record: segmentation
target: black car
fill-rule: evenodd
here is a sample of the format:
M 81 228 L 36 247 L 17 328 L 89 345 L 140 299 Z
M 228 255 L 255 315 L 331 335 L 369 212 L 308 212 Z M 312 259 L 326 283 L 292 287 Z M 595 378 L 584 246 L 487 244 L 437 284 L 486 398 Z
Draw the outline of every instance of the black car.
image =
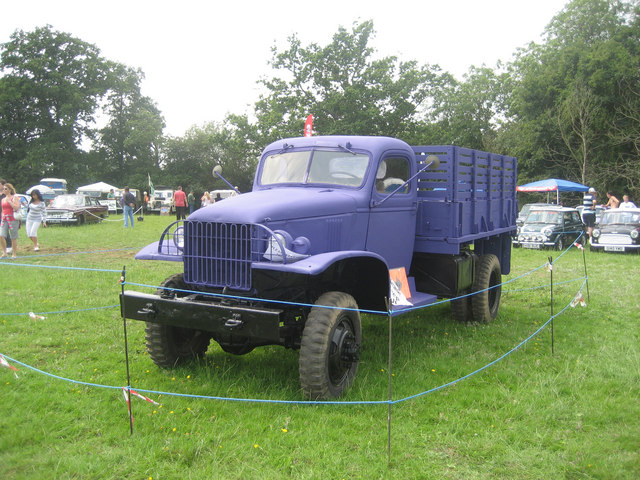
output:
M 590 246 L 590 251 L 627 252 L 640 252 L 640 209 L 636 208 L 630 209 L 622 208 L 606 210 L 599 221 L 594 228 Z
M 519 227 L 523 225 L 525 220 L 530 212 L 531 208 L 537 208 L 541 207 L 552 206 L 552 204 L 546 203 L 530 203 L 523 205 L 519 212 L 518 216 L 516 220 L 516 225 Z
M 532 207 L 523 225 L 518 228 L 517 237 L 513 245 L 531 249 L 554 248 L 558 250 L 563 250 L 569 245 L 579 239 L 581 243 L 584 236 L 584 225 L 577 209 L 557 206 L 544 206 L 540 207 Z

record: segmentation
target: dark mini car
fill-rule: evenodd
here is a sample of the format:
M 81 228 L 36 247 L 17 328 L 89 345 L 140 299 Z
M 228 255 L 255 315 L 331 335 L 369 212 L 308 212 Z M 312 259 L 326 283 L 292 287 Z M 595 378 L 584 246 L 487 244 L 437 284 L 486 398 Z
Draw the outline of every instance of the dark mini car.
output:
M 103 218 L 108 217 L 108 207 L 105 205 L 100 205 L 97 199 L 81 194 L 57 195 L 47 207 L 46 218 L 47 224 L 76 224 L 81 225 L 85 223 L 96 222 L 101 222 Z
M 594 251 L 623 252 L 640 252 L 640 209 L 636 208 L 630 209 L 619 209 L 607 209 L 603 214 L 599 222 L 595 226 L 590 244 L 590 250 Z
M 607 210 L 608 209 L 600 205 L 596 205 L 596 214 L 595 223 L 599 222 L 602 216 L 603 212 Z M 584 206 L 582 205 L 578 205 L 580 206 L 575 207 L 579 212 L 582 218 L 582 214 L 584 210 Z
M 523 224 L 529 213 L 532 208 L 536 208 L 548 206 L 552 206 L 552 204 L 546 203 L 529 203 L 524 205 L 523 205 L 519 212 L 518 216 L 516 220 L 516 224 L 519 228 Z
M 584 225 L 577 209 L 557 206 L 543 206 L 541 207 L 532 207 L 523 225 L 518 228 L 517 241 L 516 245 L 531 249 L 553 248 L 560 251 L 584 235 Z

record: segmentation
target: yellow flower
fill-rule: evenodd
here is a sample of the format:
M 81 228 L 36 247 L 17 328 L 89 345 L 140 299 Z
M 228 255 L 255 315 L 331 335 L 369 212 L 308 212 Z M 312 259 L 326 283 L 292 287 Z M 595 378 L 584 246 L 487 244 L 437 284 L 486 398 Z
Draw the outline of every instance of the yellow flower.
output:
M 174 432 L 177 430 L 175 427 L 171 430 Z
M 256 449 L 260 446 L 258 444 L 254 444 L 254 448 Z
M 286 433 L 289 431 L 285 428 L 283 428 L 280 430 L 284 433 Z

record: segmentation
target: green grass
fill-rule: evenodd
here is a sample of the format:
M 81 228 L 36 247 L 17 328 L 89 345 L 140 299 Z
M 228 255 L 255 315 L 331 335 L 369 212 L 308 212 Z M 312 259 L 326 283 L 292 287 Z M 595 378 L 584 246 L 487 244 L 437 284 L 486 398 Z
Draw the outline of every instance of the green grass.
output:
M 552 355 L 550 325 L 523 346 L 494 365 L 454 385 L 391 407 L 391 463 L 387 455 L 387 405 L 312 405 L 256 403 L 149 394 L 161 407 L 133 398 L 134 434 L 130 436 L 126 405 L 121 390 L 82 385 L 54 378 L 14 363 L 19 369 L 17 380 L 9 369 L 0 368 L 0 477 L 4 479 L 60 478 L 137 479 L 211 478 L 218 479 L 355 479 L 483 479 L 506 478 L 529 479 L 634 479 L 640 477 L 640 401 L 639 256 L 586 252 L 589 280 L 587 307 L 569 308 L 554 320 L 554 351 Z M 29 250 L 22 230 L 20 259 L 0 263 L 3 281 L 0 323 L 0 353 L 48 373 L 81 382 L 118 387 L 127 385 L 122 321 L 118 308 L 89 309 L 118 304 L 120 270 L 126 265 L 128 282 L 156 285 L 182 267 L 178 263 L 133 261 L 136 250 L 157 239 L 171 217 L 147 217 L 131 231 L 115 220 L 96 225 L 40 229 L 41 256 Z M 492 362 L 527 338 L 550 318 L 549 272 L 542 268 L 505 286 L 499 318 L 488 326 L 454 324 L 447 304 L 434 306 L 393 320 L 393 399 L 401 399 L 451 382 Z M 260 348 L 245 356 L 233 357 L 212 344 L 204 361 L 169 370 L 159 370 L 146 355 L 143 323 L 127 321 L 131 383 L 134 388 L 193 395 L 302 401 L 298 382 L 297 353 L 277 347 Z M 343 401 L 383 401 L 387 399 L 388 321 L 384 317 L 363 316 L 363 354 L 355 384 Z M 576 294 L 585 276 L 581 252 L 573 249 L 554 263 L 554 312 L 560 312 Z M 511 278 L 518 278 L 559 253 L 514 249 Z M 95 271 L 34 268 L 22 264 L 99 269 Z M 44 313 L 45 320 L 31 320 L 29 311 Z

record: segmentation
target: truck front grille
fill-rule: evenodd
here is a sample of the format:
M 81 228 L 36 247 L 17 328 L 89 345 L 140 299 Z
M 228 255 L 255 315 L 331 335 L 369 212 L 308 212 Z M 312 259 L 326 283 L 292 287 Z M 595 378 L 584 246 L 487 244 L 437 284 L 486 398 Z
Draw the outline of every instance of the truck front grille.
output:
M 245 290 L 251 289 L 251 269 L 252 257 L 258 256 L 258 252 L 252 253 L 252 245 L 263 244 L 256 237 L 257 230 L 254 225 L 244 224 L 185 221 L 184 226 L 185 230 L 184 261 L 184 278 L 187 283 L 213 287 L 228 287 L 232 289 Z

